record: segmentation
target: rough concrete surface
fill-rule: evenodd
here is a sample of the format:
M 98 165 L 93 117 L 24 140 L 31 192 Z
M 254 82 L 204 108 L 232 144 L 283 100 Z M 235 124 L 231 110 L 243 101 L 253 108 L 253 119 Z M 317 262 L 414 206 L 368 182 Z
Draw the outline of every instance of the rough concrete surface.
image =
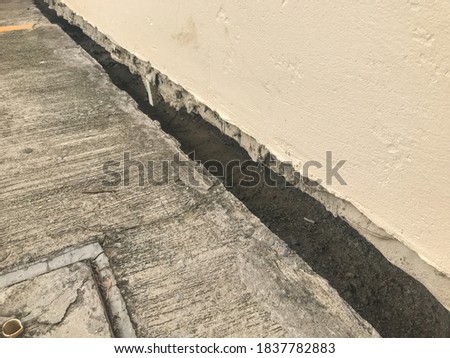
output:
M 14 317 L 20 319 L 25 328 L 24 337 L 57 337 L 61 338 L 82 337 L 112 337 L 108 320 L 96 284 L 89 266 L 83 263 L 77 263 L 67 267 L 62 268 L 21 283 L 0 290 L 0 299 L 1 315 L 7 317 Z
M 0 292 L 11 286 L 15 285 L 24 281 L 32 280 L 38 277 L 69 266 L 73 266 L 83 261 L 93 270 L 95 283 L 98 287 L 105 307 L 107 311 L 112 331 L 115 337 L 131 338 L 135 338 L 136 335 L 128 314 L 127 308 L 119 289 L 108 259 L 101 246 L 97 243 L 90 243 L 84 246 L 66 249 L 57 254 L 26 265 L 17 267 L 16 269 L 0 276 Z M 9 316 L 22 316 L 20 309 Z M 0 324 L 8 319 L 4 317 L 0 317 Z M 42 293 L 35 290 L 34 294 L 40 295 Z
M 109 259 L 138 336 L 164 337 L 287 336 L 374 337 L 377 332 L 356 314 L 321 277 L 292 252 L 217 181 L 203 172 L 197 173 L 205 182 L 201 187 L 191 187 L 184 176 L 171 179 L 167 184 L 138 186 L 137 174 L 132 175 L 130 186 L 104 187 L 102 165 L 109 160 L 122 161 L 124 151 L 143 162 L 169 160 L 180 151 L 176 141 L 161 130 L 158 125 L 137 109 L 134 101 L 112 84 L 103 70 L 58 27 L 50 24 L 43 16 L 38 16 L 31 1 L 20 0 L 0 3 L 0 21 L 14 23 L 13 15 L 30 7 L 30 20 L 37 24 L 32 30 L 0 33 L 0 66 L 1 170 L 0 273 L 12 271 L 14 267 L 52 255 L 64 249 L 97 240 L 102 244 Z M 161 166 L 155 165 L 155 177 L 161 174 Z M 4 316 L 5 306 L 1 304 L 0 316 Z

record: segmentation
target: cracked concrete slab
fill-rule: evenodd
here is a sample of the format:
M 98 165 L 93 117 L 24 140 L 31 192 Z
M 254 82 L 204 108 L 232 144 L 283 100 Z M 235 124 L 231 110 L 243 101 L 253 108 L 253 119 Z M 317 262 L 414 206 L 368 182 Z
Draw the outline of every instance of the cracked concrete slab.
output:
M 0 291 L 9 287 L 25 281 L 27 282 L 45 274 L 67 267 L 71 266 L 82 261 L 86 262 L 93 271 L 95 281 L 99 288 L 107 314 L 109 318 L 110 324 L 115 337 L 128 338 L 135 338 L 136 335 L 129 317 L 125 303 L 117 286 L 117 282 L 111 269 L 109 261 L 102 248 L 98 243 L 91 243 L 81 247 L 71 248 L 60 253 L 22 267 L 17 268 L 13 271 L 0 275 Z M 8 317 L 0 317 L 0 322 L 8 320 Z M 20 315 L 22 314 L 19 310 L 15 315 Z
M 197 174 L 205 181 L 202 187 L 194 187 L 184 180 L 171 175 L 167 183 L 139 186 L 135 175 L 128 186 L 104 187 L 103 163 L 113 160 L 123 163 L 124 153 L 130 153 L 134 160 L 154 162 L 153 175 L 161 177 L 161 163 L 179 155 L 187 160 L 176 141 L 161 130 L 157 124 L 138 110 L 135 102 L 126 94 L 113 85 L 103 69 L 58 27 L 39 15 L 38 24 L 32 30 L 0 33 L 0 145 L 2 149 L 0 156 L 0 274 L 10 272 L 16 267 L 51 257 L 64 250 L 97 241 L 103 246 L 137 334 L 141 337 L 377 337 L 377 332 L 350 308 L 328 284 L 253 215 L 215 179 L 200 168 Z M 30 0 L 8 1 L 10 7 L 1 17 L 8 18 L 24 7 L 35 7 Z M 60 297 L 66 307 L 74 298 L 68 293 Z M 5 304 L 0 302 L 0 316 L 5 316 Z
M 0 291 L 0 300 L 1 314 L 6 317 L 14 317 L 21 320 L 25 328 L 24 337 L 82 337 L 86 338 L 95 337 L 113 337 L 96 283 L 88 265 L 84 263 L 75 263 L 75 264 L 38 276 L 30 280 L 13 285 Z

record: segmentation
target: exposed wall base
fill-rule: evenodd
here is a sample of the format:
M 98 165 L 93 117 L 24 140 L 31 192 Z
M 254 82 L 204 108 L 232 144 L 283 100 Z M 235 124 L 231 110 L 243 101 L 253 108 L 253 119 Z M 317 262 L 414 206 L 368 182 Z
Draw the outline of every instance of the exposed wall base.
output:
M 61 16 L 71 23 L 82 29 L 84 33 L 107 50 L 115 60 L 127 66 L 132 72 L 141 76 L 149 94 L 149 101 L 153 106 L 160 96 L 165 101 L 178 110 L 183 108 L 189 113 L 199 114 L 203 119 L 220 129 L 222 133 L 236 140 L 249 154 L 253 160 L 265 163 L 271 163 L 271 169 L 282 175 L 290 182 L 298 182 L 298 188 L 318 200 L 334 215 L 344 219 L 379 250 L 388 260 L 415 278 L 427 287 L 430 291 L 446 308 L 450 310 L 450 278 L 423 260 L 418 254 L 396 238 L 393 234 L 386 231 L 375 224 L 355 206 L 350 202 L 331 193 L 319 185 L 307 185 L 308 180 L 295 180 L 294 175 L 295 171 L 290 163 L 280 162 L 269 152 L 265 146 L 257 142 L 254 138 L 243 132 L 237 127 L 224 120 L 218 113 L 199 101 L 190 93 L 153 67 L 150 63 L 140 59 L 123 48 L 71 10 L 59 0 L 43 0 Z

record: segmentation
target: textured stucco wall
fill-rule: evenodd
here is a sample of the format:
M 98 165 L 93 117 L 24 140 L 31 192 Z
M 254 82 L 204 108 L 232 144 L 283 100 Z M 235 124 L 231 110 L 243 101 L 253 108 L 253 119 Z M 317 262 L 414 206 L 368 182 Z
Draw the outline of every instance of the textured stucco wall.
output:
M 360 1 L 241 1 L 85 0 L 63 0 L 69 7 L 129 51 L 145 60 L 185 88 L 227 120 L 262 143 L 281 160 L 291 161 L 298 167 L 307 160 L 324 161 L 326 151 L 332 150 L 334 160 L 347 159 L 341 172 L 348 185 L 324 185 L 329 191 L 353 204 L 376 224 L 417 252 L 423 259 L 445 273 L 450 275 L 450 193 L 446 181 L 450 176 L 450 2 L 444 0 Z M 321 169 L 310 173 L 313 179 L 324 178 L 325 172 Z

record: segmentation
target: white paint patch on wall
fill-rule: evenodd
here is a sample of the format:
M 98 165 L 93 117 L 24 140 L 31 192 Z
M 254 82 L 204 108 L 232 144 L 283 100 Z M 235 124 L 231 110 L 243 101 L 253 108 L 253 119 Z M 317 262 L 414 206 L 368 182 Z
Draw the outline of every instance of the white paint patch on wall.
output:
M 450 276 L 450 191 L 446 182 L 450 175 L 450 4 L 447 0 L 359 1 L 346 2 L 305 0 L 225 1 L 105 0 L 63 0 L 69 7 L 115 41 L 140 58 L 151 62 L 153 66 L 181 85 L 224 118 L 263 144 L 281 160 L 292 161 L 296 167 L 309 160 L 325 161 L 325 152 L 331 150 L 335 160 L 347 159 L 341 173 L 348 185 L 324 185 L 330 192 L 351 202 L 376 224 L 406 244 L 437 269 Z M 312 179 L 326 179 L 323 169 L 310 172 Z

